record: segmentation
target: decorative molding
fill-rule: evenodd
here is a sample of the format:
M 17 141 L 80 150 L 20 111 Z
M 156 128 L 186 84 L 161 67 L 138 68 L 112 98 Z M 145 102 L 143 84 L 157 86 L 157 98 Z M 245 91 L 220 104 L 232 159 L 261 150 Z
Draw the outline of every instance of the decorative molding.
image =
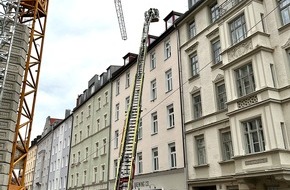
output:
M 222 74 L 218 74 L 213 81 L 213 83 L 216 83 L 224 79 L 224 76 Z
M 197 47 L 197 46 L 199 42 L 198 41 L 196 42 L 186 49 L 185 50 L 186 53 L 190 53 L 198 48 Z
M 190 94 L 194 94 L 200 91 L 201 87 L 194 86 L 190 92 Z
M 230 62 L 235 59 L 247 53 L 251 50 L 253 49 L 252 41 L 250 40 L 248 41 L 243 43 L 239 45 L 229 52 L 228 53 L 228 58 L 229 62 Z
M 258 100 L 257 95 L 253 95 L 255 96 L 252 96 L 248 98 L 238 102 L 237 103 L 239 109 L 242 108 L 247 107 L 254 104 L 258 102 Z
M 261 159 L 247 160 L 245 161 L 245 165 L 253 165 L 257 164 L 266 163 L 268 162 L 268 159 L 266 158 L 259 158 Z
M 281 47 L 285 49 L 286 49 L 290 48 L 290 37 L 287 42 Z
M 216 28 L 216 29 L 212 31 L 208 34 L 206 36 L 207 38 L 212 39 L 218 36 L 219 34 L 219 28 Z

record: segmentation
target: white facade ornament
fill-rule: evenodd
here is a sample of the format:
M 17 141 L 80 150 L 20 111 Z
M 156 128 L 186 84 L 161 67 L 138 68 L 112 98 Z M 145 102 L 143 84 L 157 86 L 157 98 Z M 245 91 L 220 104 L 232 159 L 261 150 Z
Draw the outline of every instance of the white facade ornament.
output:
M 253 49 L 252 41 L 250 40 L 248 41 L 243 43 L 236 47 L 232 50 L 229 53 L 228 51 L 228 56 L 229 62 L 230 62 L 235 59 L 247 53 L 251 50 Z
M 290 37 L 287 42 L 281 47 L 285 49 L 286 49 L 290 48 Z

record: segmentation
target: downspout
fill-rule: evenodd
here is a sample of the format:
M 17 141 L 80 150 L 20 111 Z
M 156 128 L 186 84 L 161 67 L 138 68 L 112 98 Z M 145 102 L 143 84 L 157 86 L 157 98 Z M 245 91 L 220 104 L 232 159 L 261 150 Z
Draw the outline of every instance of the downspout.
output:
M 71 117 L 71 119 L 70 126 L 71 124 L 70 130 L 71 128 L 70 135 L 70 140 L 69 138 L 70 143 L 68 155 L 69 156 L 68 159 L 68 166 L 66 174 L 67 172 L 66 184 L 66 188 L 64 189 L 70 189 L 68 188 L 69 184 L 68 181 L 69 183 L 69 179 L 70 173 L 69 174 L 70 170 L 70 166 L 71 152 L 71 148 L 72 150 L 71 146 L 72 142 L 73 128 L 74 115 L 73 112 L 72 112 L 69 117 Z
M 178 62 L 179 80 L 179 88 L 180 96 L 181 114 L 182 133 L 183 141 L 183 145 L 184 163 L 185 175 L 186 185 L 186 189 L 188 190 L 188 168 L 187 151 L 185 130 L 185 126 L 184 121 L 185 121 L 184 110 L 184 97 L 183 88 L 182 69 L 181 53 L 180 48 L 180 36 L 179 27 L 178 29 L 175 23 L 174 25 L 175 30 L 176 28 L 177 34 L 177 42 Z
M 111 77 L 110 78 L 110 83 L 109 81 L 110 87 L 110 93 L 109 92 L 108 95 L 110 94 L 109 106 L 109 112 L 110 110 L 109 119 L 110 123 L 109 127 L 108 144 L 109 144 L 108 149 L 109 149 L 108 152 L 108 162 L 107 183 L 107 188 L 108 190 L 112 189 L 110 187 L 110 180 L 109 176 L 110 172 L 111 152 L 111 140 L 112 124 L 112 119 L 111 121 L 112 115 L 112 98 L 113 94 L 112 96 L 113 90 L 113 81 Z M 114 179 L 112 180 L 113 182 L 114 184 Z M 114 164 L 114 161 L 113 162 Z

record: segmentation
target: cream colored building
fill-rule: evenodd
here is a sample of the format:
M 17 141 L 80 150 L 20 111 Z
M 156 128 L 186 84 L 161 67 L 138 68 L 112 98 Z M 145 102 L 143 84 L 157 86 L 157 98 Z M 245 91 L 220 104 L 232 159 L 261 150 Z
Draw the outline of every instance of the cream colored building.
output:
M 182 89 L 183 95 L 187 158 L 187 178 L 188 189 L 195 190 L 285 190 L 290 188 L 290 119 L 289 114 L 290 108 L 290 0 L 269 0 L 265 1 L 255 0 L 220 0 L 194 1 L 189 1 L 190 10 L 183 15 L 182 19 L 177 25 L 180 36 L 180 45 L 182 72 Z
M 158 37 L 150 36 L 148 51 L 146 58 L 144 73 L 145 71 L 142 101 L 142 108 L 141 121 L 139 131 L 138 144 L 135 165 L 135 175 L 133 187 L 134 190 L 162 189 L 181 190 L 186 189 L 183 141 L 183 127 L 182 129 L 179 83 L 177 33 L 172 24 L 181 14 L 172 11 L 165 19 L 166 25 L 166 31 Z M 126 110 L 133 87 L 136 69 L 136 59 L 134 59 L 134 54 L 129 53 L 124 58 L 124 66 L 117 73 L 113 80 L 112 91 L 112 121 L 111 135 L 112 139 L 110 163 L 110 175 L 111 185 L 110 189 L 113 189 L 114 181 L 123 126 L 126 115 Z M 154 24 L 163 24 L 161 23 L 151 23 Z

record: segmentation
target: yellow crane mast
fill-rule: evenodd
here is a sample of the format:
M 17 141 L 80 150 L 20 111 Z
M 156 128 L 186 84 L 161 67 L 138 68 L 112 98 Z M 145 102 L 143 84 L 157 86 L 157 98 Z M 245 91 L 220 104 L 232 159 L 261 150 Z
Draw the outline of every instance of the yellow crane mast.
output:
M 141 42 L 138 55 L 137 62 L 137 67 L 133 89 L 132 94 L 130 98 L 130 104 L 128 108 L 126 120 L 123 130 L 122 139 L 119 155 L 118 165 L 115 183 L 114 190 L 132 190 L 133 186 L 134 173 L 136 152 L 138 139 L 137 138 L 141 108 L 141 103 L 143 86 L 144 74 L 144 68 L 145 60 L 147 52 L 147 44 L 148 38 L 149 26 L 151 22 L 158 22 L 159 18 L 159 13 L 158 9 L 151 8 L 145 12 L 145 19 L 143 27 Z

